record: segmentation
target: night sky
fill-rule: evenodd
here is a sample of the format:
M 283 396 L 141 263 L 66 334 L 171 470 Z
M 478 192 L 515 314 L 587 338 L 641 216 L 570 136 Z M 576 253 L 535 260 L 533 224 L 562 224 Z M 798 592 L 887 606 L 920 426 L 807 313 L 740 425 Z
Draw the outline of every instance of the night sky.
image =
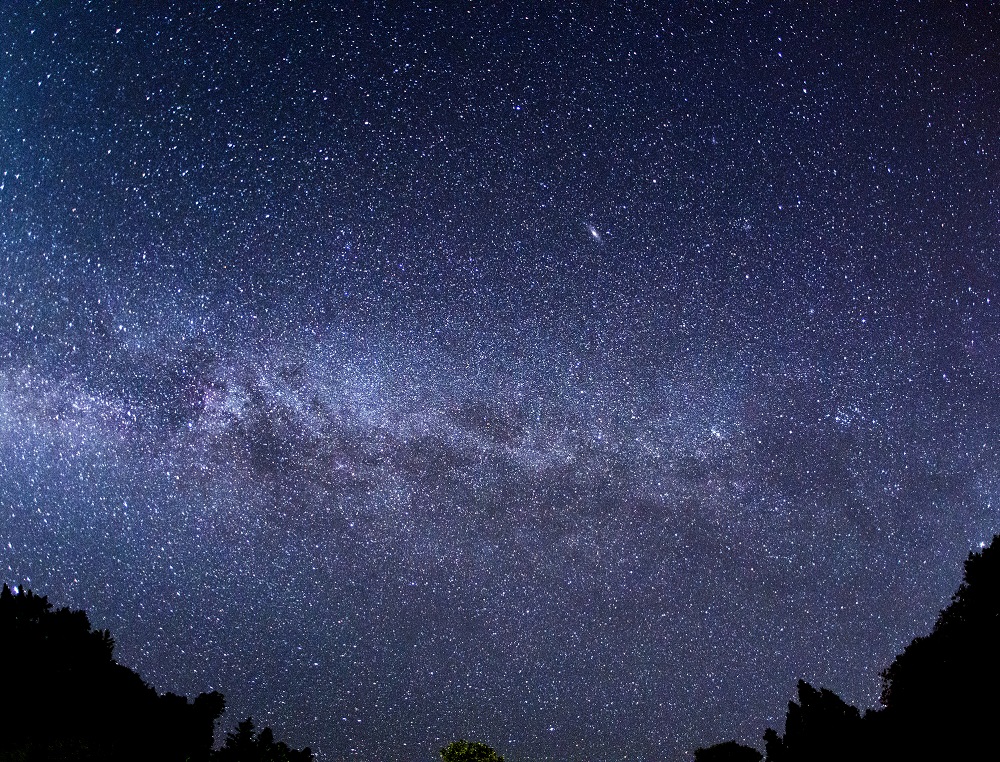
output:
M 1000 529 L 1000 313 L 996 264 L 1000 234 L 1000 23 L 990 3 L 769 3 L 556 3 L 68 2 L 4 3 L 0 40 L 0 575 L 88 614 L 117 638 L 117 658 L 164 692 L 223 691 L 228 729 L 248 714 L 294 746 L 310 745 L 324 762 L 432 761 L 439 747 L 461 736 L 487 742 L 513 760 L 679 760 L 700 746 L 735 738 L 758 746 L 765 726 L 780 727 L 799 677 L 864 707 L 877 705 L 881 671 L 912 637 L 926 632 L 960 580 L 962 559 Z

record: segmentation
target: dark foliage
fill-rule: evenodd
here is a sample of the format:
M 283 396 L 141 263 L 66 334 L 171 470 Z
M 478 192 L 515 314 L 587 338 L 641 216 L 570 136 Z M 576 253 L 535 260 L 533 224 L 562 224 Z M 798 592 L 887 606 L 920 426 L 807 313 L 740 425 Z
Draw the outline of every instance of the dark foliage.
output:
M 1000 567 L 1000 539 L 1000 535 L 980 553 L 971 553 L 966 561 L 964 579 L 948 607 L 941 612 L 931 633 L 912 642 L 883 673 L 884 687 L 882 696 L 885 732 L 892 735 L 895 747 L 912 759 L 970 757 L 984 755 L 995 758 L 997 718 L 1000 714 Z
M 477 742 L 472 742 L 461 739 L 452 743 L 439 751 L 444 762 L 504 762 L 504 758 L 500 756 L 488 745 Z
M 761 762 L 762 754 L 754 748 L 742 745 L 734 740 L 717 744 L 710 747 L 696 750 L 694 754 L 694 762 Z
M 768 729 L 764 736 L 768 762 L 793 762 L 799 760 L 822 762 L 855 758 L 860 753 L 859 742 L 862 735 L 862 719 L 858 710 L 842 701 L 836 694 L 826 689 L 817 690 L 804 681 L 799 681 L 797 688 L 798 702 L 789 702 L 784 737 L 779 737 L 775 731 Z
M 218 751 L 212 752 L 214 725 L 226 706 L 220 693 L 200 694 L 194 701 L 172 694 L 159 695 L 135 673 L 113 661 L 114 642 L 108 631 L 94 631 L 84 611 L 54 610 L 47 600 L 28 591 L 15 593 L 5 584 L 0 592 L 0 653 L 5 654 L 0 695 L 0 762 L 109 761 L 142 759 L 154 762 L 313 762 L 311 749 L 295 750 L 275 740 L 269 727 L 257 733 L 250 718 L 240 723 Z M 796 701 L 789 702 L 783 737 L 769 727 L 764 736 L 767 762 L 831 762 L 838 760 L 989 758 L 996 757 L 995 724 L 1000 712 L 1000 541 L 998 535 L 988 548 L 967 558 L 964 580 L 928 636 L 916 638 L 883 673 L 883 709 L 862 715 L 832 692 L 799 681 Z M 695 762 L 761 762 L 761 752 L 732 741 L 695 751 Z M 443 762 L 504 762 L 490 746 L 462 739 L 440 750 Z
M 54 610 L 46 598 L 27 591 L 15 593 L 5 584 L 0 592 L 0 651 L 4 656 L 0 697 L 0 762 L 112 762 L 142 760 L 153 762 L 209 762 L 215 758 L 227 762 L 311 762 L 310 750 L 294 751 L 275 741 L 269 728 L 254 736 L 252 722 L 242 723 L 219 752 L 212 752 L 215 722 L 225 710 L 224 697 L 217 692 L 200 694 L 194 701 L 169 693 L 160 696 L 135 673 L 113 660 L 114 642 L 108 631 L 94 631 L 84 611 Z M 252 753 L 242 754 L 245 734 L 252 736 Z
M 254 731 L 254 725 L 250 717 L 237 725 L 236 731 L 227 734 L 225 745 L 214 754 L 214 762 L 312 762 L 313 754 L 308 747 L 302 750 L 291 749 L 284 742 L 275 742 L 270 728 L 264 728 L 258 735 Z
M 3 690 L 0 694 L 0 716 L 16 719 L 4 722 L 0 740 L 0 759 L 37 760 L 120 760 L 140 758 L 162 762 L 209 760 L 215 722 L 224 709 L 224 698 L 218 693 L 200 695 L 193 703 L 174 694 L 159 695 L 134 672 L 116 663 L 112 657 L 114 642 L 107 631 L 93 631 L 84 611 L 54 610 L 46 598 L 27 592 L 16 594 L 6 584 L 0 592 L 0 653 L 5 654 Z
M 882 710 L 868 712 L 863 716 L 828 689 L 818 690 L 801 680 L 798 685 L 798 702 L 789 702 L 784 737 L 769 727 L 764 735 L 767 762 L 821 762 L 846 759 L 879 761 L 889 759 L 923 760 L 996 758 L 1000 747 L 995 737 L 1000 710 L 1000 535 L 980 553 L 971 553 L 965 563 L 965 578 L 949 605 L 940 614 L 930 635 L 916 638 L 883 673 Z M 729 757 L 704 757 L 705 753 L 726 745 L 696 751 L 696 762 L 721 762 Z

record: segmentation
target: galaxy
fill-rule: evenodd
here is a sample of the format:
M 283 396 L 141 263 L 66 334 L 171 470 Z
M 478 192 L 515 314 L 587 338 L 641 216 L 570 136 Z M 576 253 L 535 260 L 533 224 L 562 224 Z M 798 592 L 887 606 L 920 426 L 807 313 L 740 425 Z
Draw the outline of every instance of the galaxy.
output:
M 248 716 L 325 761 L 431 761 L 448 741 L 471 737 L 514 760 L 684 760 L 698 747 L 732 739 L 759 747 L 765 726 L 779 726 L 800 677 L 863 708 L 878 706 L 881 672 L 913 637 L 927 632 L 960 580 L 962 558 L 999 531 L 1000 321 L 997 304 L 1000 19 L 991 3 L 717 3 L 47 2 L 8 2 L 0 19 L 0 562 L 3 579 L 79 609 L 116 637 L 116 657 L 161 691 L 226 694 L 225 728 Z

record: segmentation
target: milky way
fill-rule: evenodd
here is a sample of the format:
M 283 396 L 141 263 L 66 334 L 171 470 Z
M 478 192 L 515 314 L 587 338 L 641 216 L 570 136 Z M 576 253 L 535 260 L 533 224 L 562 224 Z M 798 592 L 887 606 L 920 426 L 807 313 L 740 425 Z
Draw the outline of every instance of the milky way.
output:
M 225 693 L 227 728 L 248 714 L 324 760 L 426 760 L 458 736 L 484 740 L 512 759 L 681 759 L 699 746 L 734 738 L 757 746 L 765 725 L 779 726 L 799 677 L 866 707 L 878 703 L 879 673 L 911 638 L 927 630 L 959 580 L 961 558 L 1000 529 L 998 515 L 997 163 L 997 22 L 990 8 L 860 3 L 806 10 L 791 2 L 701 9 L 673 4 L 415 4 L 275 2 L 267 5 L 13 3 L 0 23 L 0 516 L 4 578 L 81 609 L 117 637 L 117 657 L 162 691 Z

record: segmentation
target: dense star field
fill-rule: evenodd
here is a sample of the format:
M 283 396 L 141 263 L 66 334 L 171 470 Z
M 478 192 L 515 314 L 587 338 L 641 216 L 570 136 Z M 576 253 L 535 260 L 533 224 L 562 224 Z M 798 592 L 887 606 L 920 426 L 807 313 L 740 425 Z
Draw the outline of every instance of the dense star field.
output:
M 425 761 L 458 736 L 488 742 L 513 760 L 678 760 L 698 746 L 734 738 L 758 746 L 765 725 L 780 726 L 800 676 L 864 707 L 878 703 L 879 673 L 911 638 L 926 631 L 958 583 L 965 554 L 1000 530 L 998 273 L 999 24 L 989 3 L 797 3 L 697 4 L 276 2 L 8 3 L 0 20 L 0 553 L 2 578 L 79 609 L 116 635 L 118 658 L 161 690 L 226 694 L 226 728 L 247 715 L 324 760 Z

